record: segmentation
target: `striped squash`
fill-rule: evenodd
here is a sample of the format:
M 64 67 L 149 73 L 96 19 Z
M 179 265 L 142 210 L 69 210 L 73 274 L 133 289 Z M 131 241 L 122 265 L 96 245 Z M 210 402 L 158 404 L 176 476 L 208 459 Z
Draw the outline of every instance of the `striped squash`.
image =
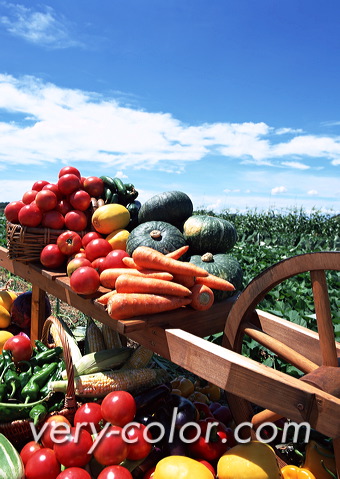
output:
M 4 435 L 0 433 L 0 479 L 24 479 L 25 475 L 23 462 L 18 452 L 12 444 Z

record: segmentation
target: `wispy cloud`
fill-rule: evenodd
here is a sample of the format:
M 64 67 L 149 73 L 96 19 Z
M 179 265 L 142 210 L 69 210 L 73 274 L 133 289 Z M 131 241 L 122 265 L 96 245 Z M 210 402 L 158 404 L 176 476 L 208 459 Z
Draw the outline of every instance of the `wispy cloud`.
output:
M 307 195 L 312 196 L 317 196 L 319 194 L 317 190 L 311 189 L 313 190 L 309 190 L 307 193 Z
M 326 160 L 334 165 L 340 164 L 340 137 L 300 135 L 278 143 L 274 129 L 264 123 L 206 123 L 196 126 L 184 124 L 168 113 L 156 113 L 120 104 L 115 98 L 104 97 L 94 93 L 62 88 L 33 77 L 15 78 L 9 75 L 0 75 L 0 107 L 3 111 L 5 120 L 0 125 L 1 148 L 0 159 L 8 164 L 34 164 L 55 162 L 61 159 L 65 162 L 92 162 L 95 157 L 98 164 L 110 164 L 114 161 L 117 169 L 123 172 L 127 165 L 131 168 L 154 168 L 175 172 L 183 172 L 185 163 L 200 160 L 205 157 L 216 156 L 227 161 L 236 159 L 244 163 L 290 170 L 307 170 L 306 158 L 315 158 L 320 164 L 313 164 L 313 168 L 323 167 Z
M 271 193 L 273 195 L 275 195 L 285 193 L 288 191 L 286 187 L 284 186 L 280 186 L 272 188 Z
M 38 45 L 55 49 L 60 49 L 78 46 L 82 46 L 81 42 L 73 37 L 72 31 L 73 25 L 64 17 L 56 13 L 52 7 L 48 6 L 43 6 L 39 11 L 23 5 L 6 2 L 1 2 L 0 5 L 5 11 L 5 15 L 0 15 L 0 23 L 11 35 L 19 37 L 27 41 Z

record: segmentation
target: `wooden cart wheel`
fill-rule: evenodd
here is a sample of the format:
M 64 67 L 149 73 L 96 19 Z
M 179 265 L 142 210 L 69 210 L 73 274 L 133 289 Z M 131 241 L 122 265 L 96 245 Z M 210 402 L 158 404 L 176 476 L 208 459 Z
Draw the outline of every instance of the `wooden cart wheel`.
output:
M 235 302 L 228 316 L 224 332 L 222 345 L 236 352 L 241 353 L 243 339 L 246 334 L 273 352 L 279 357 L 301 370 L 304 374 L 301 379 L 340 399 L 340 369 L 339 365 L 340 345 L 335 342 L 334 331 L 331 315 L 325 271 L 330 270 L 340 271 L 340 252 L 319 252 L 295 256 L 284 260 L 266 269 L 250 282 Z M 314 301 L 318 332 L 318 348 L 312 348 L 299 339 L 295 339 L 295 332 L 307 328 L 295 327 L 290 321 L 267 314 L 255 308 L 270 290 L 287 279 L 306 272 L 310 272 L 312 291 Z M 273 411 L 265 410 L 254 415 L 254 411 L 251 402 L 227 392 L 227 397 L 232 413 L 237 424 L 247 421 L 252 422 L 254 431 L 262 423 L 268 421 L 274 421 L 282 417 Z M 336 450 L 336 456 L 340 458 L 340 439 L 333 438 L 333 443 Z M 276 324 L 271 325 L 270 316 L 276 320 Z

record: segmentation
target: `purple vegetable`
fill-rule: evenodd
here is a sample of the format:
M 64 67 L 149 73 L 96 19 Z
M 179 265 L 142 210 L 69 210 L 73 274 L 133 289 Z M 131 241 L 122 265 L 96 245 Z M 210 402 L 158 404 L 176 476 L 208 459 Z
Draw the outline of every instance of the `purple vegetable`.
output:
M 17 296 L 13 303 L 11 311 L 11 322 L 16 325 L 25 330 L 30 329 L 31 319 L 31 314 L 32 292 L 28 291 Z M 45 320 L 51 315 L 51 305 L 48 297 L 45 292 Z

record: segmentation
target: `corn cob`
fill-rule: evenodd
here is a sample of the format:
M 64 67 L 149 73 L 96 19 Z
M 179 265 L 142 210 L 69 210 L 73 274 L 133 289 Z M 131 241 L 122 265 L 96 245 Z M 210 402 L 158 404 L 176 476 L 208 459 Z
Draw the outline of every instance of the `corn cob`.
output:
M 120 336 L 118 332 L 106 324 L 102 324 L 102 334 L 104 339 L 105 345 L 107 349 L 118 348 L 122 347 L 122 344 Z
M 96 352 L 102 350 L 107 349 L 105 344 L 103 335 L 101 330 L 90 316 L 87 319 L 87 324 L 85 334 L 85 354 Z
M 98 372 L 110 369 L 118 368 L 127 361 L 131 354 L 131 349 L 126 347 L 107 349 L 92 353 L 89 353 L 85 355 L 73 365 L 74 369 L 74 375 L 76 376 Z M 63 370 L 61 376 L 62 379 L 67 379 L 67 371 Z
M 112 371 L 94 373 L 75 377 L 75 395 L 85 397 L 96 397 L 100 398 L 105 396 L 112 391 L 124 390 L 132 393 L 136 393 L 142 390 L 158 384 L 162 384 L 168 380 L 168 374 L 164 369 L 148 368 Z M 67 380 L 62 381 L 52 381 L 49 386 L 52 391 L 59 392 L 66 392 L 67 384 Z
M 67 324 L 63 319 L 58 317 L 58 320 L 62 327 L 68 343 L 70 349 L 72 360 L 75 362 L 81 359 L 82 354 L 78 345 L 71 330 Z M 62 343 L 55 324 L 51 323 L 50 328 L 50 333 L 53 339 L 54 345 L 62 347 Z
M 122 370 L 131 369 L 139 369 L 147 367 L 153 355 L 153 351 L 146 348 L 142 345 L 139 345 L 133 352 L 127 361 L 121 368 Z

